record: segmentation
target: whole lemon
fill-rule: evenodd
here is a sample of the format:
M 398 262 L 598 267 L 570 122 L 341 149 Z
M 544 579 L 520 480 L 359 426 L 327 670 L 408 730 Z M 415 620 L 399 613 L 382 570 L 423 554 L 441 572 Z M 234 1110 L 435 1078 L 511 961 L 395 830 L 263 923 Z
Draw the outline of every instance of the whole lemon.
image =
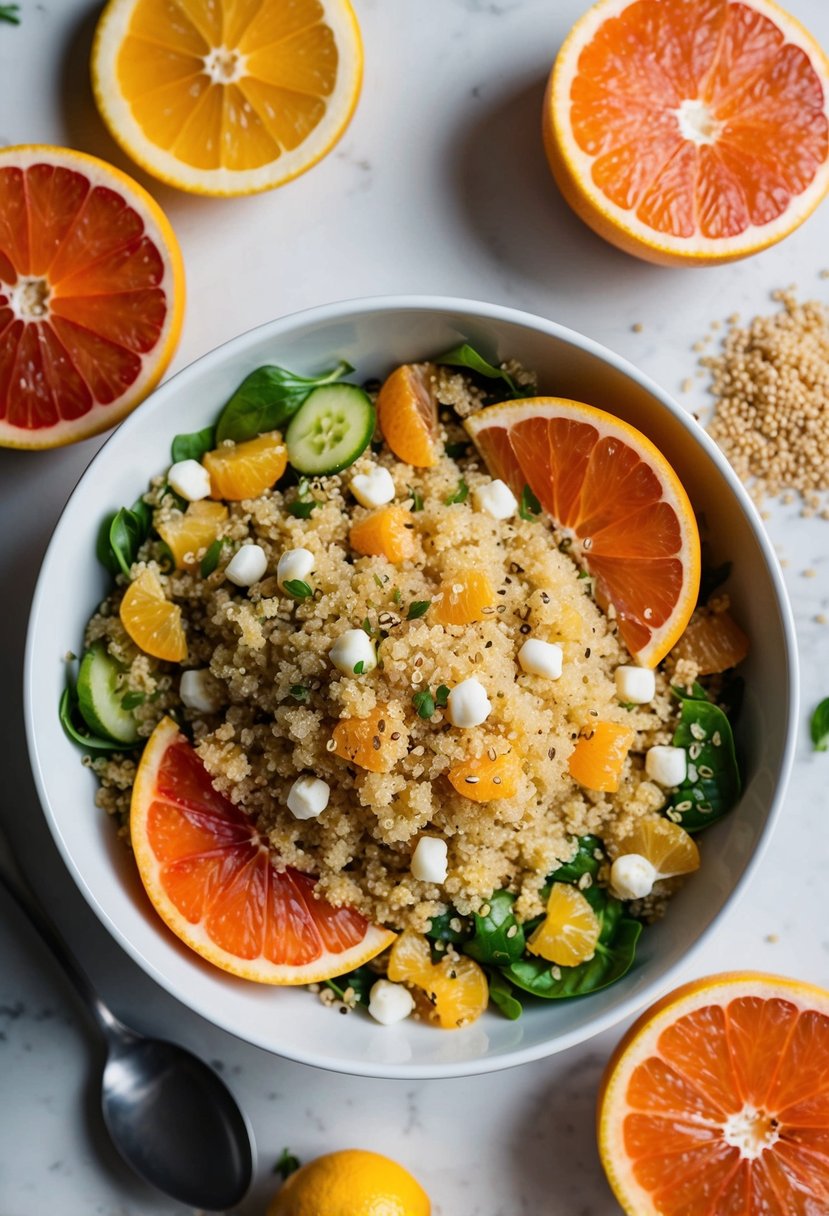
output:
M 267 1216 L 431 1216 L 430 1200 L 420 1185 L 406 1169 L 383 1155 L 359 1149 L 350 1149 L 324 1155 L 307 1164 L 290 1176 L 269 1205 Z

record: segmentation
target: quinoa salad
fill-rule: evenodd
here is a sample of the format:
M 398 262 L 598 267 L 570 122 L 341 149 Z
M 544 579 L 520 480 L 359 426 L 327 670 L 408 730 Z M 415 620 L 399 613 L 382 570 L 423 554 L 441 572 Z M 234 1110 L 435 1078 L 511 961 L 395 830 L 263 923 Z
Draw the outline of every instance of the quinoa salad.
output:
M 61 720 L 100 782 L 96 800 L 132 846 L 149 896 L 169 926 L 188 942 L 187 925 L 209 915 L 168 886 L 149 829 L 166 763 L 159 739 L 185 750 L 213 805 L 268 855 L 272 881 L 297 874 L 312 893 L 302 906 L 353 933 L 338 944 L 320 928 L 318 958 L 294 948 L 269 955 L 275 967 L 257 974 L 256 948 L 237 950 L 226 933 L 198 951 L 219 967 L 268 983 L 306 983 L 341 1010 L 362 1004 L 382 1024 L 412 1016 L 453 1028 L 470 1023 L 490 1004 L 507 1017 L 519 1017 L 524 1000 L 585 996 L 621 978 L 634 963 L 637 938 L 701 861 L 696 834 L 737 802 L 741 784 L 730 724 L 740 699 L 736 667 L 749 649 L 720 585 L 728 570 L 705 570 L 678 639 L 654 667 L 630 652 L 621 618 L 572 534 L 543 509 L 539 487 L 495 475 L 473 422 L 495 407 L 540 408 L 534 374 L 514 363 L 492 364 L 465 343 L 440 358 L 394 368 L 384 382 L 353 383 L 347 363 L 314 378 L 272 367 L 255 369 L 226 405 L 215 425 L 174 439 L 170 461 L 133 506 L 108 515 L 98 538 L 98 555 L 113 577 L 112 590 L 92 614 L 61 705 Z M 337 967 L 339 948 L 355 966 Z

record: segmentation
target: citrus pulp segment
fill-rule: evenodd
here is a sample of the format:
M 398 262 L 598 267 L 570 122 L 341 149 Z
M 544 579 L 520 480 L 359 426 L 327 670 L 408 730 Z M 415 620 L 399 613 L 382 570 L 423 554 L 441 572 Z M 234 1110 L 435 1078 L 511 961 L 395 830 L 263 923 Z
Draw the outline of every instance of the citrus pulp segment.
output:
M 604 608 L 614 606 L 622 639 L 641 665 L 653 667 L 665 656 L 682 633 L 696 605 L 700 574 L 700 544 L 693 508 L 673 468 L 648 438 L 624 421 L 592 406 L 560 398 L 541 397 L 487 407 L 466 419 L 465 424 L 493 476 L 505 480 L 519 499 L 527 486 L 571 542 L 570 551 L 582 561 L 596 581 L 596 601 Z
M 184 271 L 178 244 L 168 221 L 151 196 L 131 178 L 96 158 L 69 149 L 32 145 L 0 149 L 0 445 L 32 449 L 59 446 L 97 433 L 117 423 L 150 392 L 167 367 L 179 337 L 184 305 Z
M 576 23 L 558 55 L 544 100 L 543 131 L 548 160 L 561 191 L 576 213 L 600 235 L 631 254 L 662 264 L 713 264 L 746 256 L 779 241 L 807 218 L 829 188 L 829 62 L 814 38 L 772 0 L 600 0 Z
M 182 941 L 217 967 L 252 981 L 277 985 L 301 985 L 348 972 L 378 954 L 394 940 L 395 934 L 370 924 L 352 908 L 336 908 L 314 895 L 316 879 L 293 869 L 276 870 L 267 841 L 260 836 L 251 820 L 213 787 L 208 772 L 174 722 L 165 717 L 153 733 L 142 756 L 134 786 L 130 816 L 131 839 L 141 879 L 155 910 Z
M 346 129 L 358 101 L 362 73 L 362 46 L 357 20 L 347 0 L 110 0 L 98 23 L 92 55 L 92 80 L 97 105 L 113 136 L 131 158 L 156 177 L 183 190 L 210 195 L 250 194 L 274 188 L 301 174 L 328 153 Z
M 621 1041 L 604 1074 L 598 1102 L 597 1129 L 602 1163 L 619 1202 L 628 1216 L 806 1216 L 829 1210 L 829 992 L 798 981 L 754 973 L 729 973 L 696 980 L 669 994 L 642 1015 Z

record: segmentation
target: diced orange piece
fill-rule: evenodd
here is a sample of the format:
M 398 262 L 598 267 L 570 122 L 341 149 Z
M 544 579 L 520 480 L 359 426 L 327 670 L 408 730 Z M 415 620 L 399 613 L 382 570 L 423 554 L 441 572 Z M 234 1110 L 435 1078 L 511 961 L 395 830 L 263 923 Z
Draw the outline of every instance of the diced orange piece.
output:
M 128 587 L 120 603 L 119 614 L 122 623 L 129 636 L 143 652 L 157 658 L 173 662 L 180 662 L 186 659 L 188 650 L 179 606 L 167 600 L 162 586 L 157 576 L 151 570 L 145 570 Z
M 517 753 L 511 751 L 492 760 L 488 754 L 476 757 L 471 757 L 451 767 L 446 775 L 456 792 L 475 802 L 485 802 L 500 798 L 512 798 L 518 793 L 521 771 L 521 763 Z
M 222 504 L 203 500 L 191 503 L 185 511 L 176 514 L 166 521 L 158 525 L 158 532 L 172 551 L 177 569 L 192 569 L 198 565 L 199 554 L 213 543 L 228 515 L 228 509 Z
M 574 780 L 586 788 L 601 792 L 616 792 L 619 787 L 619 779 L 626 758 L 634 739 L 634 731 L 628 727 L 609 722 L 598 721 L 590 731 L 579 738 L 569 760 L 569 771 Z
M 700 675 L 721 673 L 737 665 L 747 656 L 750 646 L 748 637 L 727 612 L 717 612 L 701 611 L 694 616 L 671 653 L 673 659 L 692 661 Z
M 411 514 L 406 508 L 399 506 L 388 506 L 378 509 L 352 525 L 349 536 L 350 545 L 358 553 L 365 556 L 382 556 L 395 565 L 411 559 L 415 552 L 414 527 Z
M 554 882 L 548 901 L 546 917 L 526 942 L 528 951 L 557 965 L 574 966 L 593 958 L 601 927 L 598 917 L 582 892 L 576 887 L 566 883 Z
M 287 467 L 287 450 L 278 431 L 274 431 L 231 446 L 223 446 L 205 454 L 201 460 L 211 476 L 211 497 L 218 500 L 235 501 L 257 498 L 276 483 Z
M 339 721 L 331 734 L 335 744 L 333 752 L 342 758 L 372 772 L 389 772 L 401 754 L 405 754 L 406 744 L 401 726 L 390 719 L 387 706 L 379 705 L 364 718 L 346 718 Z
M 432 467 L 438 460 L 438 424 L 436 399 L 431 384 L 431 376 L 435 369 L 433 364 L 405 364 L 397 368 L 382 385 L 376 404 L 378 422 L 386 443 L 397 458 L 415 467 Z
M 435 1017 L 444 1029 L 454 1029 L 475 1021 L 487 1007 L 489 993 L 485 972 L 475 961 L 464 955 L 454 958 L 445 957 L 438 963 L 432 964 L 428 940 L 424 936 L 406 929 L 396 940 L 389 957 L 388 978 L 394 982 L 405 982 L 423 990 L 429 998 Z
M 660 815 L 650 815 L 640 820 L 633 832 L 619 845 L 619 853 L 636 853 L 647 858 L 654 867 L 660 880 L 693 872 L 700 867 L 700 856 L 696 843 L 688 832 L 679 825 Z
M 485 609 L 495 612 L 495 594 L 487 575 L 475 570 L 470 571 L 446 581 L 440 587 L 440 598 L 434 601 L 430 615 L 432 620 L 441 625 L 466 625 L 480 620 L 489 614 Z

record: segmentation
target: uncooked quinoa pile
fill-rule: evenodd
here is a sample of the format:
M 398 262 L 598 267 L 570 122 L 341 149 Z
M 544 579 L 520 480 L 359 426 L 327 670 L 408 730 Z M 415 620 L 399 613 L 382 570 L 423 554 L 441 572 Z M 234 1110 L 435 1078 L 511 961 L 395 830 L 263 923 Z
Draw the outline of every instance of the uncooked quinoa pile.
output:
M 829 490 L 829 309 L 819 301 L 798 302 L 791 289 L 772 293 L 782 308 L 771 315 L 755 317 L 746 327 L 733 322 L 724 339 L 722 354 L 702 358 L 700 362 L 711 370 L 715 408 L 708 430 L 757 501 L 788 491 L 799 491 L 810 511 L 821 506 L 821 492 Z

